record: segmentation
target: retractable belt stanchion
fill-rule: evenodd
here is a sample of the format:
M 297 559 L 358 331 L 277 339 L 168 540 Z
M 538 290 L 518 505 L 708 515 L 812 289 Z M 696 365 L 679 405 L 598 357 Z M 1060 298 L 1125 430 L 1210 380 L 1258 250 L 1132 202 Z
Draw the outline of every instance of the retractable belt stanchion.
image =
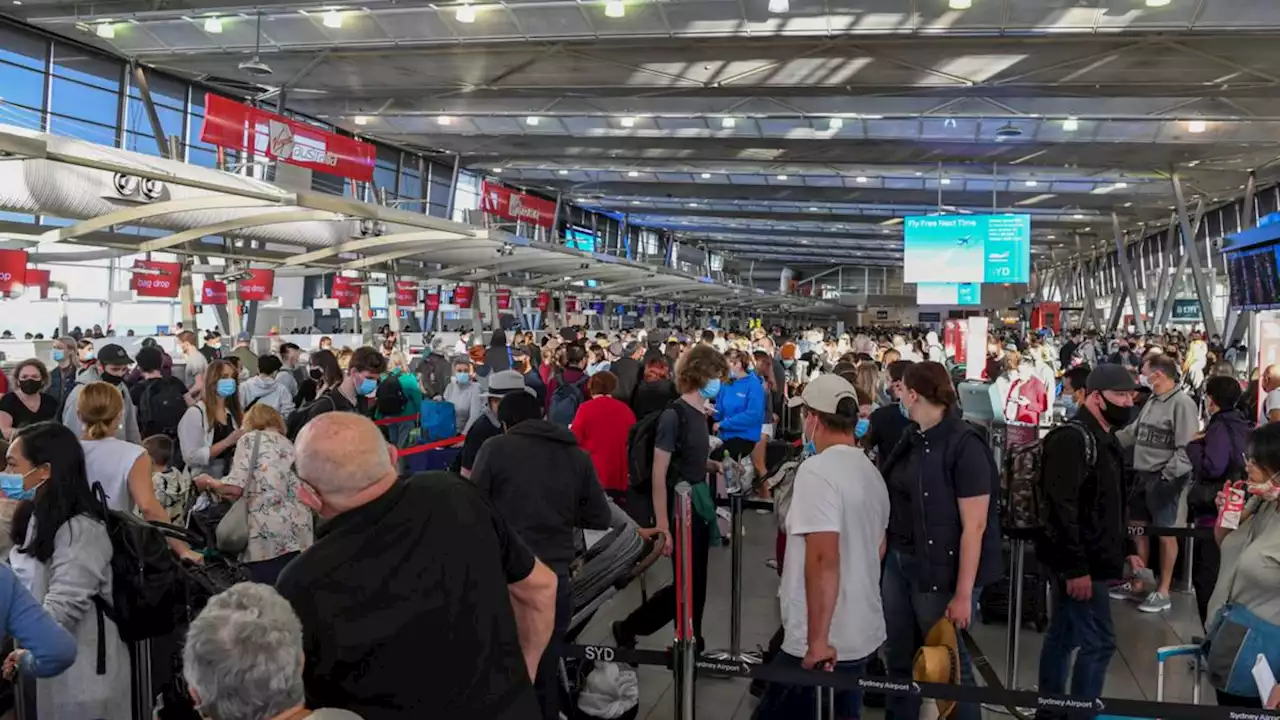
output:
M 731 545 L 731 611 L 730 648 L 708 654 L 710 658 L 719 661 L 736 663 L 757 664 L 761 663 L 761 656 L 752 652 L 743 652 L 741 640 L 741 624 L 743 548 L 743 520 L 745 488 L 739 487 L 729 494 L 729 503 L 731 514 L 732 540 Z
M 675 544 L 676 634 L 673 657 L 675 714 L 676 720 L 693 720 L 695 716 L 694 701 L 694 685 L 697 645 L 693 624 L 692 591 L 692 551 L 691 528 L 693 517 L 690 484 L 682 482 L 675 487 Z
M 1026 540 L 1019 538 L 1011 539 L 1011 565 L 1009 583 L 1009 611 L 1005 687 L 1012 689 L 1017 687 L 1017 673 L 1019 662 L 1021 623 L 1023 602 L 1023 578 L 1025 558 Z
M 1186 540 L 1184 557 L 1185 593 L 1194 594 L 1195 590 L 1193 579 L 1194 569 L 1195 536 L 1188 536 Z

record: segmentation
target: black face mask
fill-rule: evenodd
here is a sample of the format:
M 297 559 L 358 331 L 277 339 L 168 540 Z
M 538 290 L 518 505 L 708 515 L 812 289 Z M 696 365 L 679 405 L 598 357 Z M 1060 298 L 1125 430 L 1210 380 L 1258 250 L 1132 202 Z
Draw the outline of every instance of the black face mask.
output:
M 1104 406 L 1102 412 L 1103 419 L 1113 428 L 1123 427 L 1128 421 L 1131 416 L 1131 412 L 1132 408 L 1118 405 L 1103 396 Z
M 104 371 L 101 374 L 100 379 L 112 385 L 118 385 L 123 382 L 124 378 Z
M 39 380 L 26 379 L 18 381 L 18 386 L 22 392 L 28 395 L 32 395 L 36 394 L 41 390 L 42 384 Z
M 317 367 L 309 369 L 309 377 L 314 380 L 318 381 L 323 378 L 324 373 L 322 368 Z

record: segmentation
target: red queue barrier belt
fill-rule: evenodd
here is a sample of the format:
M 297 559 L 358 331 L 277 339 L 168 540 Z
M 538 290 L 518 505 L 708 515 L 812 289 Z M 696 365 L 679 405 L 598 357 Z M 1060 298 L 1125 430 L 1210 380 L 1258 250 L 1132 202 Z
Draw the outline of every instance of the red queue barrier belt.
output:
M 400 423 L 402 422 L 417 421 L 419 417 L 416 413 L 411 415 L 407 415 L 380 419 L 374 421 L 375 425 L 382 426 L 387 426 Z
M 456 445 L 461 443 L 465 440 L 465 436 L 461 435 L 450 438 L 398 450 L 398 455 L 401 457 L 427 452 Z

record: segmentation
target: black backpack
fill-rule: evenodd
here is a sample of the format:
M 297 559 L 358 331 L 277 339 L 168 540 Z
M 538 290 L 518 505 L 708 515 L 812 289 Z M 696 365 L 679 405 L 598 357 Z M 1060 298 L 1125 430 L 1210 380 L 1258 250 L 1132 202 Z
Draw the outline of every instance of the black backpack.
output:
M 642 492 L 649 492 L 652 484 L 653 460 L 657 431 L 662 415 L 669 409 L 675 412 L 680 424 L 680 437 L 684 434 L 684 416 L 675 405 L 677 399 L 662 409 L 652 412 L 641 419 L 630 428 L 627 442 L 628 454 L 629 482 L 632 489 Z M 668 469 L 668 479 L 675 464 L 675 453 Z
M 154 378 L 146 381 L 140 394 L 137 412 L 139 430 L 143 438 L 155 435 L 164 435 L 173 439 L 177 439 L 177 426 L 189 407 L 185 398 L 186 390 L 182 383 L 171 378 Z
M 290 442 L 295 441 L 300 431 L 311 418 L 319 414 L 337 410 L 336 403 L 329 393 L 324 393 L 311 402 L 296 408 L 286 420 L 286 433 Z M 328 405 L 328 410 L 320 410 L 316 407 L 322 403 Z
M 568 383 L 562 375 L 557 376 L 557 387 L 550 400 L 547 415 L 548 420 L 562 427 L 567 427 L 571 424 L 578 409 L 585 400 L 584 386 L 589 378 L 584 374 L 576 383 Z
M 185 613 L 184 574 L 179 560 L 170 547 L 163 531 L 130 513 L 108 509 L 106 493 L 98 482 L 92 488 L 105 512 L 102 518 L 111 541 L 113 550 L 111 564 L 113 580 L 111 598 L 95 595 L 93 599 L 99 613 L 111 619 L 117 626 L 120 638 L 128 643 L 167 635 L 174 630 Z
M 1043 438 L 1011 448 L 1006 454 L 1002 479 L 1002 498 L 1004 526 L 1007 532 L 1019 532 L 1038 531 L 1045 527 L 1045 520 L 1049 512 L 1048 498 L 1043 488 L 1043 459 L 1044 443 L 1055 433 L 1065 431 L 1069 428 L 1080 434 L 1084 442 L 1086 467 L 1091 469 L 1097 461 L 1097 449 L 1095 439 L 1090 431 L 1077 420 L 1069 420 L 1052 430 Z
M 397 417 L 404 414 L 409 404 L 409 399 L 400 382 L 398 373 L 391 373 L 377 387 L 375 398 L 375 405 L 379 414 L 384 417 Z

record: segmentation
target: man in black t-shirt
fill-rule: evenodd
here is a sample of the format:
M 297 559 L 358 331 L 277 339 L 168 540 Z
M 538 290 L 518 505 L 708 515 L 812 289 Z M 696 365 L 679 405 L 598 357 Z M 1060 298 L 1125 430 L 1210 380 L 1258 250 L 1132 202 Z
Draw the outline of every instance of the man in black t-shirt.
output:
M 471 483 L 451 473 L 423 473 L 398 482 L 394 452 L 368 417 L 338 412 L 321 415 L 303 429 L 297 440 L 297 472 L 303 483 L 299 496 L 326 521 L 317 532 L 316 543 L 286 567 L 276 585 L 293 606 L 303 626 L 305 663 L 304 680 L 309 707 L 345 708 L 368 720 L 431 718 L 435 720 L 536 720 L 540 715 L 531 680 L 554 626 L 556 576 L 531 553 Z
M 656 434 L 651 485 L 655 526 L 666 539 L 665 553 L 671 555 L 673 550 L 671 529 L 675 508 L 674 488 L 682 481 L 694 485 L 706 482 L 708 472 L 719 471 L 718 464 L 709 459 L 708 403 L 716 397 L 721 382 L 728 374 L 728 365 L 723 355 L 710 346 L 699 344 L 687 352 L 677 364 L 677 386 L 682 395 L 659 417 Z M 648 601 L 624 620 L 613 625 L 614 640 L 620 646 L 633 646 L 638 636 L 648 636 L 661 629 L 675 618 L 675 586 L 668 585 L 651 596 Z M 691 529 L 691 571 L 694 633 L 702 647 L 702 618 L 706 597 L 707 565 L 710 542 L 710 524 L 695 514 Z

